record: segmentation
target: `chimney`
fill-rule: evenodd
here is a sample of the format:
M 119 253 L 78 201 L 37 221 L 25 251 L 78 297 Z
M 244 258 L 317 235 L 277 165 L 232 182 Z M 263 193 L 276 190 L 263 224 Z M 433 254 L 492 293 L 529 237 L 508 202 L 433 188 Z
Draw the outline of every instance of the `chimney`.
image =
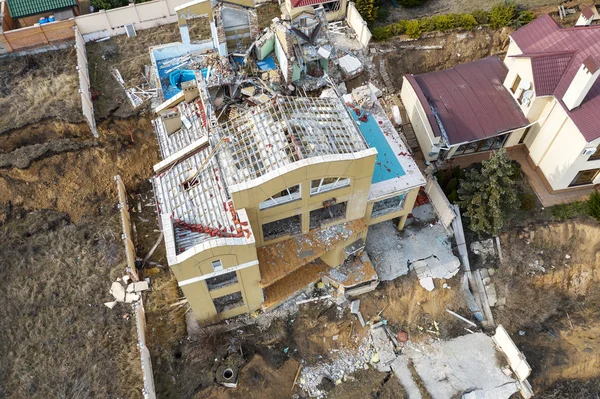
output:
M 600 74 L 600 65 L 594 60 L 592 56 L 588 56 L 583 62 L 570 84 L 562 99 L 569 110 L 579 107 Z
M 169 136 L 174 133 L 181 129 L 182 124 L 182 120 L 179 112 L 176 107 L 161 114 L 161 118 L 164 125 L 166 131 Z
M 189 80 L 191 81 L 182 82 L 181 84 L 182 90 L 184 94 L 184 101 L 188 103 L 192 101 L 196 98 L 198 97 L 199 93 L 196 80 Z

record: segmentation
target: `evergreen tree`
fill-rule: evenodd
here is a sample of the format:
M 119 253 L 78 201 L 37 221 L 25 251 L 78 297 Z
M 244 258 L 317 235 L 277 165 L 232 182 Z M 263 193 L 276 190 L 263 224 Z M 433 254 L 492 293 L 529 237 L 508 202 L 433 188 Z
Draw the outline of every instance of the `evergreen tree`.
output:
M 458 192 L 461 206 L 465 211 L 465 215 L 469 220 L 469 226 L 472 231 L 478 233 L 485 233 L 496 235 L 504 225 L 506 211 L 518 203 L 514 171 L 511 161 L 507 157 L 505 151 L 502 147 L 499 151 L 495 152 L 489 160 L 483 161 L 481 171 L 475 170 L 469 171 L 461 182 Z

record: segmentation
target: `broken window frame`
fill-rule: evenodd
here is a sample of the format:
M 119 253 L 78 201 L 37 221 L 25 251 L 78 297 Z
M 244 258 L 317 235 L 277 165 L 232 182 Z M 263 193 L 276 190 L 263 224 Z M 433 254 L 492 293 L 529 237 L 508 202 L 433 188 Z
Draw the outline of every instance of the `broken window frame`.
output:
M 588 161 L 600 160 L 600 144 L 599 144 L 596 149 L 595 153 L 592 154 L 588 159 Z
M 264 243 L 270 241 L 289 235 L 291 236 L 302 233 L 302 215 L 300 214 L 295 215 L 273 221 L 271 222 L 263 223 L 261 227 L 263 239 Z M 272 236 L 267 236 L 265 233 L 265 226 L 286 220 L 287 219 L 292 219 L 294 218 L 298 218 L 298 223 L 293 225 L 294 229 L 289 229 L 276 234 Z
M 228 272 L 219 274 L 219 275 L 208 278 L 205 280 L 207 287 L 208 291 L 212 291 L 216 290 L 236 284 L 239 282 L 236 270 L 231 272 Z M 225 279 L 222 281 L 220 280 Z
M 287 203 L 302 199 L 301 184 L 297 184 L 297 185 L 289 187 L 285 189 L 278 193 L 280 195 L 275 194 L 267 199 L 263 201 L 259 204 L 259 209 L 263 210 Z M 286 194 L 281 195 L 285 192 Z
M 220 271 L 224 269 L 223 266 L 222 262 L 219 258 L 218 260 L 212 261 L 211 264 L 214 272 Z
M 350 185 L 350 179 L 348 178 L 337 177 L 337 178 L 324 177 L 324 178 L 312 180 L 311 181 L 310 195 L 312 196 L 331 191 L 341 188 L 346 187 Z M 337 179 L 331 183 L 325 183 L 323 182 L 328 179 Z M 318 186 L 314 187 L 315 182 L 318 182 Z
M 374 202 L 371 212 L 371 219 L 376 218 L 387 215 L 403 210 L 405 205 L 406 199 L 406 192 L 398 195 L 393 196 Z M 381 209 L 377 209 L 377 205 L 382 203 L 385 201 L 389 201 L 394 199 L 400 197 L 399 204 L 387 207 Z
M 309 229 L 311 230 L 321 228 L 325 225 L 329 225 L 337 221 L 342 221 L 346 219 L 347 209 L 347 200 L 342 202 L 336 203 L 327 207 L 318 208 L 310 211 L 309 216 Z M 343 207 L 343 211 L 341 215 L 337 216 L 332 216 L 331 210 L 329 213 L 331 217 L 326 219 L 320 218 L 313 218 L 314 212 L 322 212 L 330 208 L 334 208 Z
M 245 305 L 244 299 L 241 291 L 237 291 L 214 299 L 212 300 L 215 307 L 217 313 L 222 313 L 226 311 L 240 307 Z M 226 302 L 225 297 L 230 297 L 233 299 Z M 221 302 L 224 302 L 222 305 Z

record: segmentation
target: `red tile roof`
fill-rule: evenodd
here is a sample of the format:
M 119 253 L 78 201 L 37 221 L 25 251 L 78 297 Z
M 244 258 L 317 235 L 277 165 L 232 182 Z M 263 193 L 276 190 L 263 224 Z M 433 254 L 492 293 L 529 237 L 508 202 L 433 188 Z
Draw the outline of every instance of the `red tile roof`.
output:
M 586 140 L 590 142 L 600 137 L 600 130 L 597 125 L 600 113 L 600 79 L 594 84 L 580 106 L 570 111 L 565 106 L 562 99 L 577 71 L 585 60 L 592 56 L 596 58 L 600 56 L 600 26 L 596 25 L 567 28 L 561 28 L 549 15 L 542 15 L 532 22 L 513 33 L 511 37 L 523 53 L 519 56 L 532 56 L 532 70 L 534 77 L 534 86 L 536 95 L 554 95 L 576 125 Z
M 507 68 L 498 57 L 494 56 L 472 62 L 459 65 L 453 68 L 419 75 L 406 75 L 408 82 L 412 85 L 425 109 L 430 123 L 437 137 L 443 134 L 442 127 L 450 144 L 456 144 L 483 139 L 526 126 L 528 122 L 515 99 L 502 84 L 507 74 Z
M 592 19 L 594 17 L 594 13 L 592 9 L 589 7 L 585 7 L 582 9 L 582 13 L 584 17 L 588 20 Z
M 293 7 L 300 7 L 324 3 L 329 1 L 331 0 L 291 0 L 291 3 Z

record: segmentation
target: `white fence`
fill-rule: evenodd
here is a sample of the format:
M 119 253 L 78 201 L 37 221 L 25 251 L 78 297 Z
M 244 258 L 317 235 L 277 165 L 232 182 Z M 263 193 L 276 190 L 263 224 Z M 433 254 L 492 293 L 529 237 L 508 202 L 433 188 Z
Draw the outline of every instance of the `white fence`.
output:
M 95 119 L 92 98 L 90 90 L 90 83 L 87 57 L 86 55 L 85 42 L 76 25 L 73 28 L 75 32 L 75 45 L 77 60 L 77 68 L 79 79 L 79 92 L 81 97 L 82 107 L 82 112 L 95 138 L 98 134 Z
M 156 399 L 150 352 L 147 347 L 145 334 L 146 328 L 145 312 L 142 299 L 142 294 L 138 302 L 132 302 L 132 308 L 135 314 L 136 327 L 137 331 L 137 346 L 140 353 L 141 364 L 144 387 L 142 391 L 144 399 Z M 134 245 L 131 239 L 131 226 L 126 189 L 119 175 L 114 177 L 117 187 L 123 232 L 122 237 L 125 245 L 127 264 L 127 272 L 135 282 L 139 280 L 135 264 L 135 254 Z
M 357 10 L 353 2 L 348 3 L 346 19 L 348 24 L 355 32 L 357 36 L 357 40 L 364 46 L 367 47 L 371 39 L 372 35 L 368 28 L 366 23 Z
M 425 191 L 429 198 L 440 220 L 445 228 L 449 228 L 449 227 L 456 216 L 451 205 L 443 191 L 433 176 L 427 176 L 427 182 L 425 187 Z
M 82 15 L 75 17 L 75 22 L 86 41 L 99 39 L 104 37 L 113 36 L 125 33 L 124 25 L 133 24 L 136 30 L 141 30 L 175 22 L 177 19 L 175 8 L 189 2 L 191 0 L 155 0 L 138 4 L 131 4 L 127 6 L 109 10 L 100 10 L 99 12 Z

